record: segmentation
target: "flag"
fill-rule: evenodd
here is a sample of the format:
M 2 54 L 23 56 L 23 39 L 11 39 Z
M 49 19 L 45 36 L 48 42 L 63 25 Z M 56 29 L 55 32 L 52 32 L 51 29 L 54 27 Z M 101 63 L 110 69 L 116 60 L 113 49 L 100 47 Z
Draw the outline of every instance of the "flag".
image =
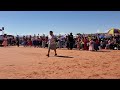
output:
M 4 30 L 4 27 L 2 27 L 2 30 Z

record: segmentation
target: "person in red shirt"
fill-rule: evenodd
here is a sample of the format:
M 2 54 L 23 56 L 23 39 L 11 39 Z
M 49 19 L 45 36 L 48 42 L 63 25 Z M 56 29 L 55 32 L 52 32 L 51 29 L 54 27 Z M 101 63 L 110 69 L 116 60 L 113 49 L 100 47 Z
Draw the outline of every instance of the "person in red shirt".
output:
M 84 40 L 84 50 L 88 50 L 88 44 L 87 46 L 88 42 L 87 37 L 85 37 Z
M 31 38 L 29 38 L 28 44 L 31 48 L 32 45 L 32 41 Z

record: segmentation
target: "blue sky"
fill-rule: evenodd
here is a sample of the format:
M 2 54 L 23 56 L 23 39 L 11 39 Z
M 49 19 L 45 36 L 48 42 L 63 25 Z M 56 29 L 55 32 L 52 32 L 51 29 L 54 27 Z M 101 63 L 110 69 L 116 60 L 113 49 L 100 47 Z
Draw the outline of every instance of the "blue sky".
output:
M 0 11 L 0 28 L 4 26 L 5 27 L 5 31 L 4 32 L 8 34 L 12 34 L 16 35 L 17 34 L 21 35 L 32 34 L 32 35 L 37 34 L 48 34 L 50 30 L 54 31 L 55 35 L 56 34 L 62 33 L 61 34 L 73 32 L 73 34 L 76 34 L 77 32 L 84 33 L 88 33 L 105 32 L 107 31 L 111 28 L 120 28 L 120 11 Z

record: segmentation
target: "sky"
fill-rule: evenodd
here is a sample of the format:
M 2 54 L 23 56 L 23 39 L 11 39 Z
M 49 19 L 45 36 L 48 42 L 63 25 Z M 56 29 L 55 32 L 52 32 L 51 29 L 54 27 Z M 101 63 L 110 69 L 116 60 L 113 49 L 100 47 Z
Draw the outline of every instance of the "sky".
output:
M 95 33 L 99 32 L 102 33 L 106 32 L 110 29 L 112 28 L 116 28 L 120 29 L 120 11 L 0 11 L 0 28 L 4 27 L 5 28 L 4 33 L 16 35 L 18 34 L 21 35 L 29 35 L 40 34 L 40 35 L 44 34 L 48 35 L 51 30 L 55 33 L 53 34 L 67 34 L 71 32 L 74 34 L 79 33 Z M 1 32 L 0 32 L 1 35 L 3 33 Z

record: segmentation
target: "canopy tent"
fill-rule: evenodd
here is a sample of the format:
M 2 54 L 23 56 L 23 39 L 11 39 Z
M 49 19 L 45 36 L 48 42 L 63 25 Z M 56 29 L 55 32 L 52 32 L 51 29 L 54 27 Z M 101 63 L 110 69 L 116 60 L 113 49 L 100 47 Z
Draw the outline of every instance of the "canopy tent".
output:
M 100 36 L 99 34 L 99 38 L 101 38 L 101 39 L 106 37 L 104 36 L 106 35 L 101 34 Z
M 106 33 L 105 38 L 111 38 L 112 36 L 113 35 L 107 34 Z
M 120 29 L 113 29 L 115 28 L 111 29 L 108 31 L 108 34 L 113 34 L 111 35 L 120 34 Z

